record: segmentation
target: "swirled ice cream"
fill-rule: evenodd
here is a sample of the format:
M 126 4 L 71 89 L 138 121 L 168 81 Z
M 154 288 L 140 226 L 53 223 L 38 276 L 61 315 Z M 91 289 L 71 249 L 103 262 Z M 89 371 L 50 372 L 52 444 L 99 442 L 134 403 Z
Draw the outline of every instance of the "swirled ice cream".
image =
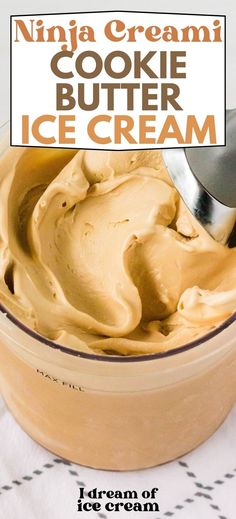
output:
M 74 349 L 95 353 L 133 355 L 158 352 L 175 348 L 192 340 L 218 325 L 236 310 L 236 249 L 230 249 L 214 241 L 195 220 L 184 205 L 168 177 L 160 151 L 105 152 L 12 148 L 3 155 L 0 166 L 0 299 L 2 304 L 26 325 L 52 340 Z

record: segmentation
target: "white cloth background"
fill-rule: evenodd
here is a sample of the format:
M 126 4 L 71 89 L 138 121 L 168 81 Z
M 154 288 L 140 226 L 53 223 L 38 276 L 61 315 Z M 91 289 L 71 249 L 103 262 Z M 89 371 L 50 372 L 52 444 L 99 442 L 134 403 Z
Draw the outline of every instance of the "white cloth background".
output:
M 151 469 L 123 473 L 95 470 L 66 462 L 45 450 L 28 437 L 16 423 L 0 397 L 0 519 L 112 519 L 116 518 L 121 519 L 169 519 L 235 519 L 236 515 L 236 406 L 225 422 L 211 438 L 196 450 L 176 461 Z M 159 488 L 157 500 L 160 508 L 160 512 L 103 512 L 77 512 L 78 488 L 83 486 L 87 491 L 96 487 L 101 490 L 136 490 L 139 494 L 143 489 Z

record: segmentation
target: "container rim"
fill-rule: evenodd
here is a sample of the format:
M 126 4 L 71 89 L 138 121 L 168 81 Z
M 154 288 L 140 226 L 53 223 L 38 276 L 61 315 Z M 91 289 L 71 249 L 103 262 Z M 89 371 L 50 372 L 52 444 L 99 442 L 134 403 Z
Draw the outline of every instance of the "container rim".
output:
M 43 336 L 36 331 L 31 329 L 26 325 L 20 321 L 0 303 L 0 312 L 6 316 L 14 325 L 24 332 L 30 337 L 55 350 L 61 351 L 63 353 L 72 356 L 94 361 L 98 361 L 114 363 L 127 363 L 149 361 L 159 359 L 161 359 L 183 353 L 203 344 L 226 329 L 236 321 L 236 312 L 234 313 L 220 325 L 202 336 L 190 342 L 176 348 L 156 353 L 137 355 L 128 356 L 110 355 L 106 355 L 89 353 L 73 349 L 62 345 Z
M 104 355 L 84 352 L 75 350 L 71 348 L 62 345 L 43 336 L 20 321 L 0 302 L 0 313 L 4 314 L 12 323 L 30 337 L 55 350 L 61 351 L 63 353 L 71 356 L 83 358 L 83 359 L 114 363 L 128 363 L 148 361 L 170 357 L 190 350 L 203 344 L 226 329 L 236 321 L 236 311 L 227 319 L 217 327 L 200 337 L 181 346 L 169 350 L 156 353 L 137 355 L 126 356 L 112 355 Z M 9 121 L 5 121 L 0 127 L 0 129 L 7 127 Z

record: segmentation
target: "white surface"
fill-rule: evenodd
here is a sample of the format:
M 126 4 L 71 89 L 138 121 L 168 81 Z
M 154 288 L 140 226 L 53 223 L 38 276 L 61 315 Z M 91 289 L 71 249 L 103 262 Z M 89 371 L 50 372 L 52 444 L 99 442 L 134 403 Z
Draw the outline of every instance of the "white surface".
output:
M 193 452 L 176 461 L 155 468 L 132 472 L 121 473 L 96 470 L 65 462 L 42 448 L 27 436 L 15 422 L 0 398 L 0 519 L 86 519 L 113 519 L 117 517 L 121 519 L 148 519 L 164 519 L 169 517 L 176 519 L 236 519 L 236 406 L 225 422 L 210 439 Z M 143 489 L 159 488 L 158 497 L 160 512 L 152 513 L 132 512 L 112 513 L 104 512 L 104 516 L 94 512 L 77 513 L 77 502 L 79 490 L 83 485 L 87 491 L 96 487 L 101 490 L 115 489 L 124 490 L 136 490 L 139 494 Z

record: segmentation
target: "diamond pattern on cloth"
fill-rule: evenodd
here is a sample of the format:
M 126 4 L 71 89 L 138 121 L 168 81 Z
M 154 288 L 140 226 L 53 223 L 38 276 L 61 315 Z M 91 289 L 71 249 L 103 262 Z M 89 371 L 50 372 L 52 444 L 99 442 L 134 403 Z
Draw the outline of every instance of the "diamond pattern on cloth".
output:
M 147 514 L 150 519 L 200 519 L 235 519 L 236 501 L 236 406 L 223 424 L 211 438 L 191 453 L 173 462 L 154 468 L 129 472 L 117 472 L 97 470 L 73 464 L 58 457 L 45 450 L 24 433 L 15 421 L 0 397 L 0 519 L 42 519 L 80 519 L 115 519 L 147 519 Z M 161 512 L 108 512 L 104 509 L 105 499 L 102 500 L 102 508 L 100 512 L 77 512 L 77 501 L 79 493 L 79 487 L 83 487 L 85 493 L 96 487 L 100 490 L 136 490 L 139 496 L 143 490 L 158 487 L 157 499 Z

